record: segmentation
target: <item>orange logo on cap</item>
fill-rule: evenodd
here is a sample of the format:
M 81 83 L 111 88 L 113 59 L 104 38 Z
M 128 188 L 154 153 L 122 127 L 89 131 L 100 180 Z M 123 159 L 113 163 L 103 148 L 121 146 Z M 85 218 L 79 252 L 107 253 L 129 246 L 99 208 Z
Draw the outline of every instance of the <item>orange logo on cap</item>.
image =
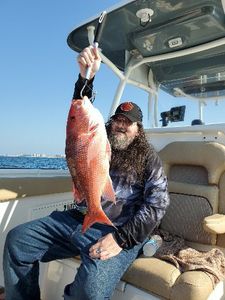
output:
M 132 103 L 130 102 L 126 102 L 122 104 L 121 103 L 120 109 L 124 111 L 131 111 L 133 108 L 134 107 Z

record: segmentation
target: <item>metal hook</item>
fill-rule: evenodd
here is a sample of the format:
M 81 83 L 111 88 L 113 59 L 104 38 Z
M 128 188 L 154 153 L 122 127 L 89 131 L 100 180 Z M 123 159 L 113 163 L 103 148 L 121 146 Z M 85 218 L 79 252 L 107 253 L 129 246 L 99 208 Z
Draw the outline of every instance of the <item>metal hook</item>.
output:
M 92 91 L 92 97 L 88 99 L 91 101 L 92 104 L 94 101 L 97 93 L 95 92 L 97 91 L 92 90 L 87 84 L 88 80 L 85 80 L 84 84 L 80 92 L 80 96 L 82 100 L 84 96 L 83 94 L 84 90 L 86 87 L 90 90 Z

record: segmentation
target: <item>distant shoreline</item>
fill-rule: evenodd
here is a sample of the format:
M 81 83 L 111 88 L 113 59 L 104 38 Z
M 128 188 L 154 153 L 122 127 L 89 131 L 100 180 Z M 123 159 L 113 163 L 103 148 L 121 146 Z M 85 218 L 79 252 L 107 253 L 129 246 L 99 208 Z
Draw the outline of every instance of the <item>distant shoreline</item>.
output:
M 54 155 L 40 154 L 0 154 L 1 157 L 25 157 L 40 158 L 65 158 L 65 155 L 58 154 Z

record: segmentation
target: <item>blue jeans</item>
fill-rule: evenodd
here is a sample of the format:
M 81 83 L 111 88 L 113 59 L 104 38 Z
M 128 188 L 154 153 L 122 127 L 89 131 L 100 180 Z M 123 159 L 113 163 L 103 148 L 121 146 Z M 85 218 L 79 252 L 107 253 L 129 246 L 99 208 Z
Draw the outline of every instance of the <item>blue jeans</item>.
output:
M 64 300 L 97 300 L 110 299 L 117 284 L 124 273 L 138 255 L 144 243 L 135 246 L 131 249 L 127 250 L 123 250 L 116 256 L 104 261 L 97 259 L 93 259 L 89 257 L 89 248 L 96 243 L 99 238 L 115 230 L 113 227 L 100 224 L 96 224 L 89 229 L 82 235 L 81 230 L 82 224 L 73 217 L 66 211 L 62 212 L 56 211 L 49 216 L 39 219 L 17 226 L 8 233 L 5 245 L 4 254 L 4 261 L 3 265 L 5 282 L 6 300 L 40 300 L 40 291 L 38 283 L 39 269 L 39 261 L 44 262 L 48 262 L 53 260 L 73 257 L 79 254 L 81 257 L 82 263 L 73 282 L 65 287 L 64 296 Z

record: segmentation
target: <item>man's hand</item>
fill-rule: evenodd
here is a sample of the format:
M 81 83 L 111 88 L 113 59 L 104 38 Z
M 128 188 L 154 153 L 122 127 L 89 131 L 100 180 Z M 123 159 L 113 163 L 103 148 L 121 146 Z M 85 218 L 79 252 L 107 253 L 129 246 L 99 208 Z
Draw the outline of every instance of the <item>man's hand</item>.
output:
M 98 242 L 92 246 L 89 250 L 89 253 L 90 257 L 94 258 L 98 258 L 102 260 L 106 260 L 118 254 L 122 251 L 122 249 L 117 243 L 114 238 L 112 234 L 110 233 L 98 240 Z
M 99 53 L 98 48 L 94 48 L 93 46 L 90 46 L 86 48 L 78 55 L 77 59 L 80 69 L 80 73 L 83 78 L 85 78 L 87 68 L 91 66 L 91 70 L 90 79 L 94 77 L 95 73 L 99 70 L 101 62 L 101 59 Z

